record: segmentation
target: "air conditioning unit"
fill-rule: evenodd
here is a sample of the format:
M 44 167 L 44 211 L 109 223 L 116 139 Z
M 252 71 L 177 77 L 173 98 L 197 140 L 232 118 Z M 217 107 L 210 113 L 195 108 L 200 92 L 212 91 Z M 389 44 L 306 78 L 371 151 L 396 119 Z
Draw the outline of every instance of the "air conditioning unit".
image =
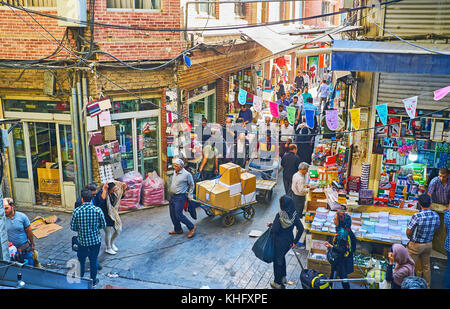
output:
M 86 0 L 57 0 L 57 8 L 58 16 L 67 18 L 79 21 L 86 22 L 87 18 Z M 58 25 L 65 27 L 86 27 L 87 25 L 82 23 L 72 22 L 68 21 L 58 20 Z

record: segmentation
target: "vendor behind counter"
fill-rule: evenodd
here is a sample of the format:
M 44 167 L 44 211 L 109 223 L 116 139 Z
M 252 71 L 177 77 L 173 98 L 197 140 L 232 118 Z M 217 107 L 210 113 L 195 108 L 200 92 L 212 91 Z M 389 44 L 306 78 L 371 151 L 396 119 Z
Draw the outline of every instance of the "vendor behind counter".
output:
M 441 168 L 439 171 L 439 175 L 432 179 L 428 187 L 428 193 L 432 199 L 432 203 L 446 205 L 446 206 L 450 205 L 450 185 L 448 172 L 448 168 Z

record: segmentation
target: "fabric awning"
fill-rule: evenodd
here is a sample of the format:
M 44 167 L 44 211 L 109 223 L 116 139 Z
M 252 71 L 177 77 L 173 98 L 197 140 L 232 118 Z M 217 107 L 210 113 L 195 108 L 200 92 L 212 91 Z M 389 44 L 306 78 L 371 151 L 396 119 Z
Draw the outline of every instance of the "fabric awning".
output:
M 333 41 L 331 67 L 332 70 L 349 71 L 374 72 L 395 73 L 425 74 L 440 75 L 445 75 L 450 74 L 450 55 L 443 55 L 434 53 L 403 43 L 339 40 Z M 450 46 L 442 44 L 418 44 L 432 50 L 450 54 Z
M 297 39 L 287 34 L 281 34 L 275 31 L 273 27 L 264 26 L 262 27 L 248 28 L 240 29 L 241 32 L 246 35 L 259 44 L 273 53 L 274 55 L 279 54 L 284 52 L 288 52 L 297 47 L 292 43 Z

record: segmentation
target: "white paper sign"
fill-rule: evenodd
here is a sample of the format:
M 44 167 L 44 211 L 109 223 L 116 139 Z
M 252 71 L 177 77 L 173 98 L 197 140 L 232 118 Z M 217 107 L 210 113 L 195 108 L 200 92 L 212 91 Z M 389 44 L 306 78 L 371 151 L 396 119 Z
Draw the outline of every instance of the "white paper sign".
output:
M 98 102 L 98 103 L 101 110 L 106 110 L 112 108 L 110 99 L 106 99 L 104 100 Z
M 87 117 L 86 118 L 86 127 L 87 131 L 93 131 L 98 130 L 98 116 L 91 117 L 89 116 Z
M 404 106 L 405 104 L 405 109 L 408 115 L 411 119 L 414 118 L 415 118 L 417 104 L 418 96 L 413 97 L 409 98 L 403 100 Z
M 109 126 L 111 125 L 111 121 L 110 112 L 109 110 L 105 110 L 107 111 L 103 111 L 98 115 L 99 119 L 99 123 L 101 127 Z

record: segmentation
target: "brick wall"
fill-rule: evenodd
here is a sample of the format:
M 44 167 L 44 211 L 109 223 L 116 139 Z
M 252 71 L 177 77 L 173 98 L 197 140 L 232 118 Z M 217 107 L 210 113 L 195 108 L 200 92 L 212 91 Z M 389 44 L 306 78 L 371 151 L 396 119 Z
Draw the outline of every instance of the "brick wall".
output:
M 27 60 L 43 58 L 53 53 L 57 49 L 56 41 L 31 18 L 26 12 L 18 10 L 12 11 L 8 7 L 0 6 L 0 59 L 8 59 Z M 58 20 L 52 19 L 36 15 L 31 15 L 60 42 L 67 28 L 58 26 Z M 69 55 L 64 49 L 53 59 L 62 59 Z M 53 11 L 41 11 L 44 13 L 57 15 L 56 9 Z M 49 40 L 31 28 L 33 27 L 47 37 Z M 20 15 L 25 21 L 21 20 Z
M 100 27 L 96 27 L 94 31 L 96 42 L 102 50 L 110 53 L 123 60 L 128 60 L 139 59 L 143 60 L 158 59 L 167 59 L 172 58 L 180 53 L 184 48 L 184 43 L 182 40 L 182 32 L 174 32 L 160 31 L 155 32 L 128 30 Z M 178 28 L 182 27 L 181 20 L 180 0 L 162 0 L 162 10 L 155 12 L 116 12 L 106 8 L 106 0 L 101 1 L 96 1 L 95 12 L 95 20 L 101 23 L 116 24 L 128 26 L 139 27 Z M 107 61 L 115 61 L 106 55 L 101 55 L 98 60 Z
M 162 31 L 156 32 L 116 29 L 97 26 L 94 29 L 94 40 L 100 50 L 110 53 L 122 60 L 132 60 L 137 59 L 142 60 L 169 59 L 179 54 L 185 48 L 181 32 L 172 32 Z M 11 59 L 26 60 L 43 58 L 51 54 L 57 47 L 56 43 L 47 32 L 40 27 L 27 13 L 19 10 L 12 11 L 8 7 L 0 6 L 0 59 Z M 106 0 L 96 0 L 95 5 L 95 21 L 101 23 L 140 27 L 146 27 L 177 28 L 181 27 L 181 15 L 180 0 L 162 0 L 162 10 L 154 12 L 134 12 L 128 11 L 116 12 L 106 9 Z M 35 19 L 58 40 L 62 39 L 67 27 L 60 27 L 57 20 L 33 14 Z M 63 49 L 54 59 L 63 59 L 70 55 Z M 98 55 L 98 60 L 105 61 L 116 61 L 105 55 Z M 40 10 L 41 12 L 52 15 L 59 15 L 56 10 Z M 70 47 L 75 50 L 74 38 L 69 30 Z M 86 37 L 90 37 L 89 30 L 88 26 L 83 30 Z M 40 32 L 49 38 L 50 42 L 32 28 L 36 28 Z M 17 14 L 21 16 L 27 23 L 22 20 Z

